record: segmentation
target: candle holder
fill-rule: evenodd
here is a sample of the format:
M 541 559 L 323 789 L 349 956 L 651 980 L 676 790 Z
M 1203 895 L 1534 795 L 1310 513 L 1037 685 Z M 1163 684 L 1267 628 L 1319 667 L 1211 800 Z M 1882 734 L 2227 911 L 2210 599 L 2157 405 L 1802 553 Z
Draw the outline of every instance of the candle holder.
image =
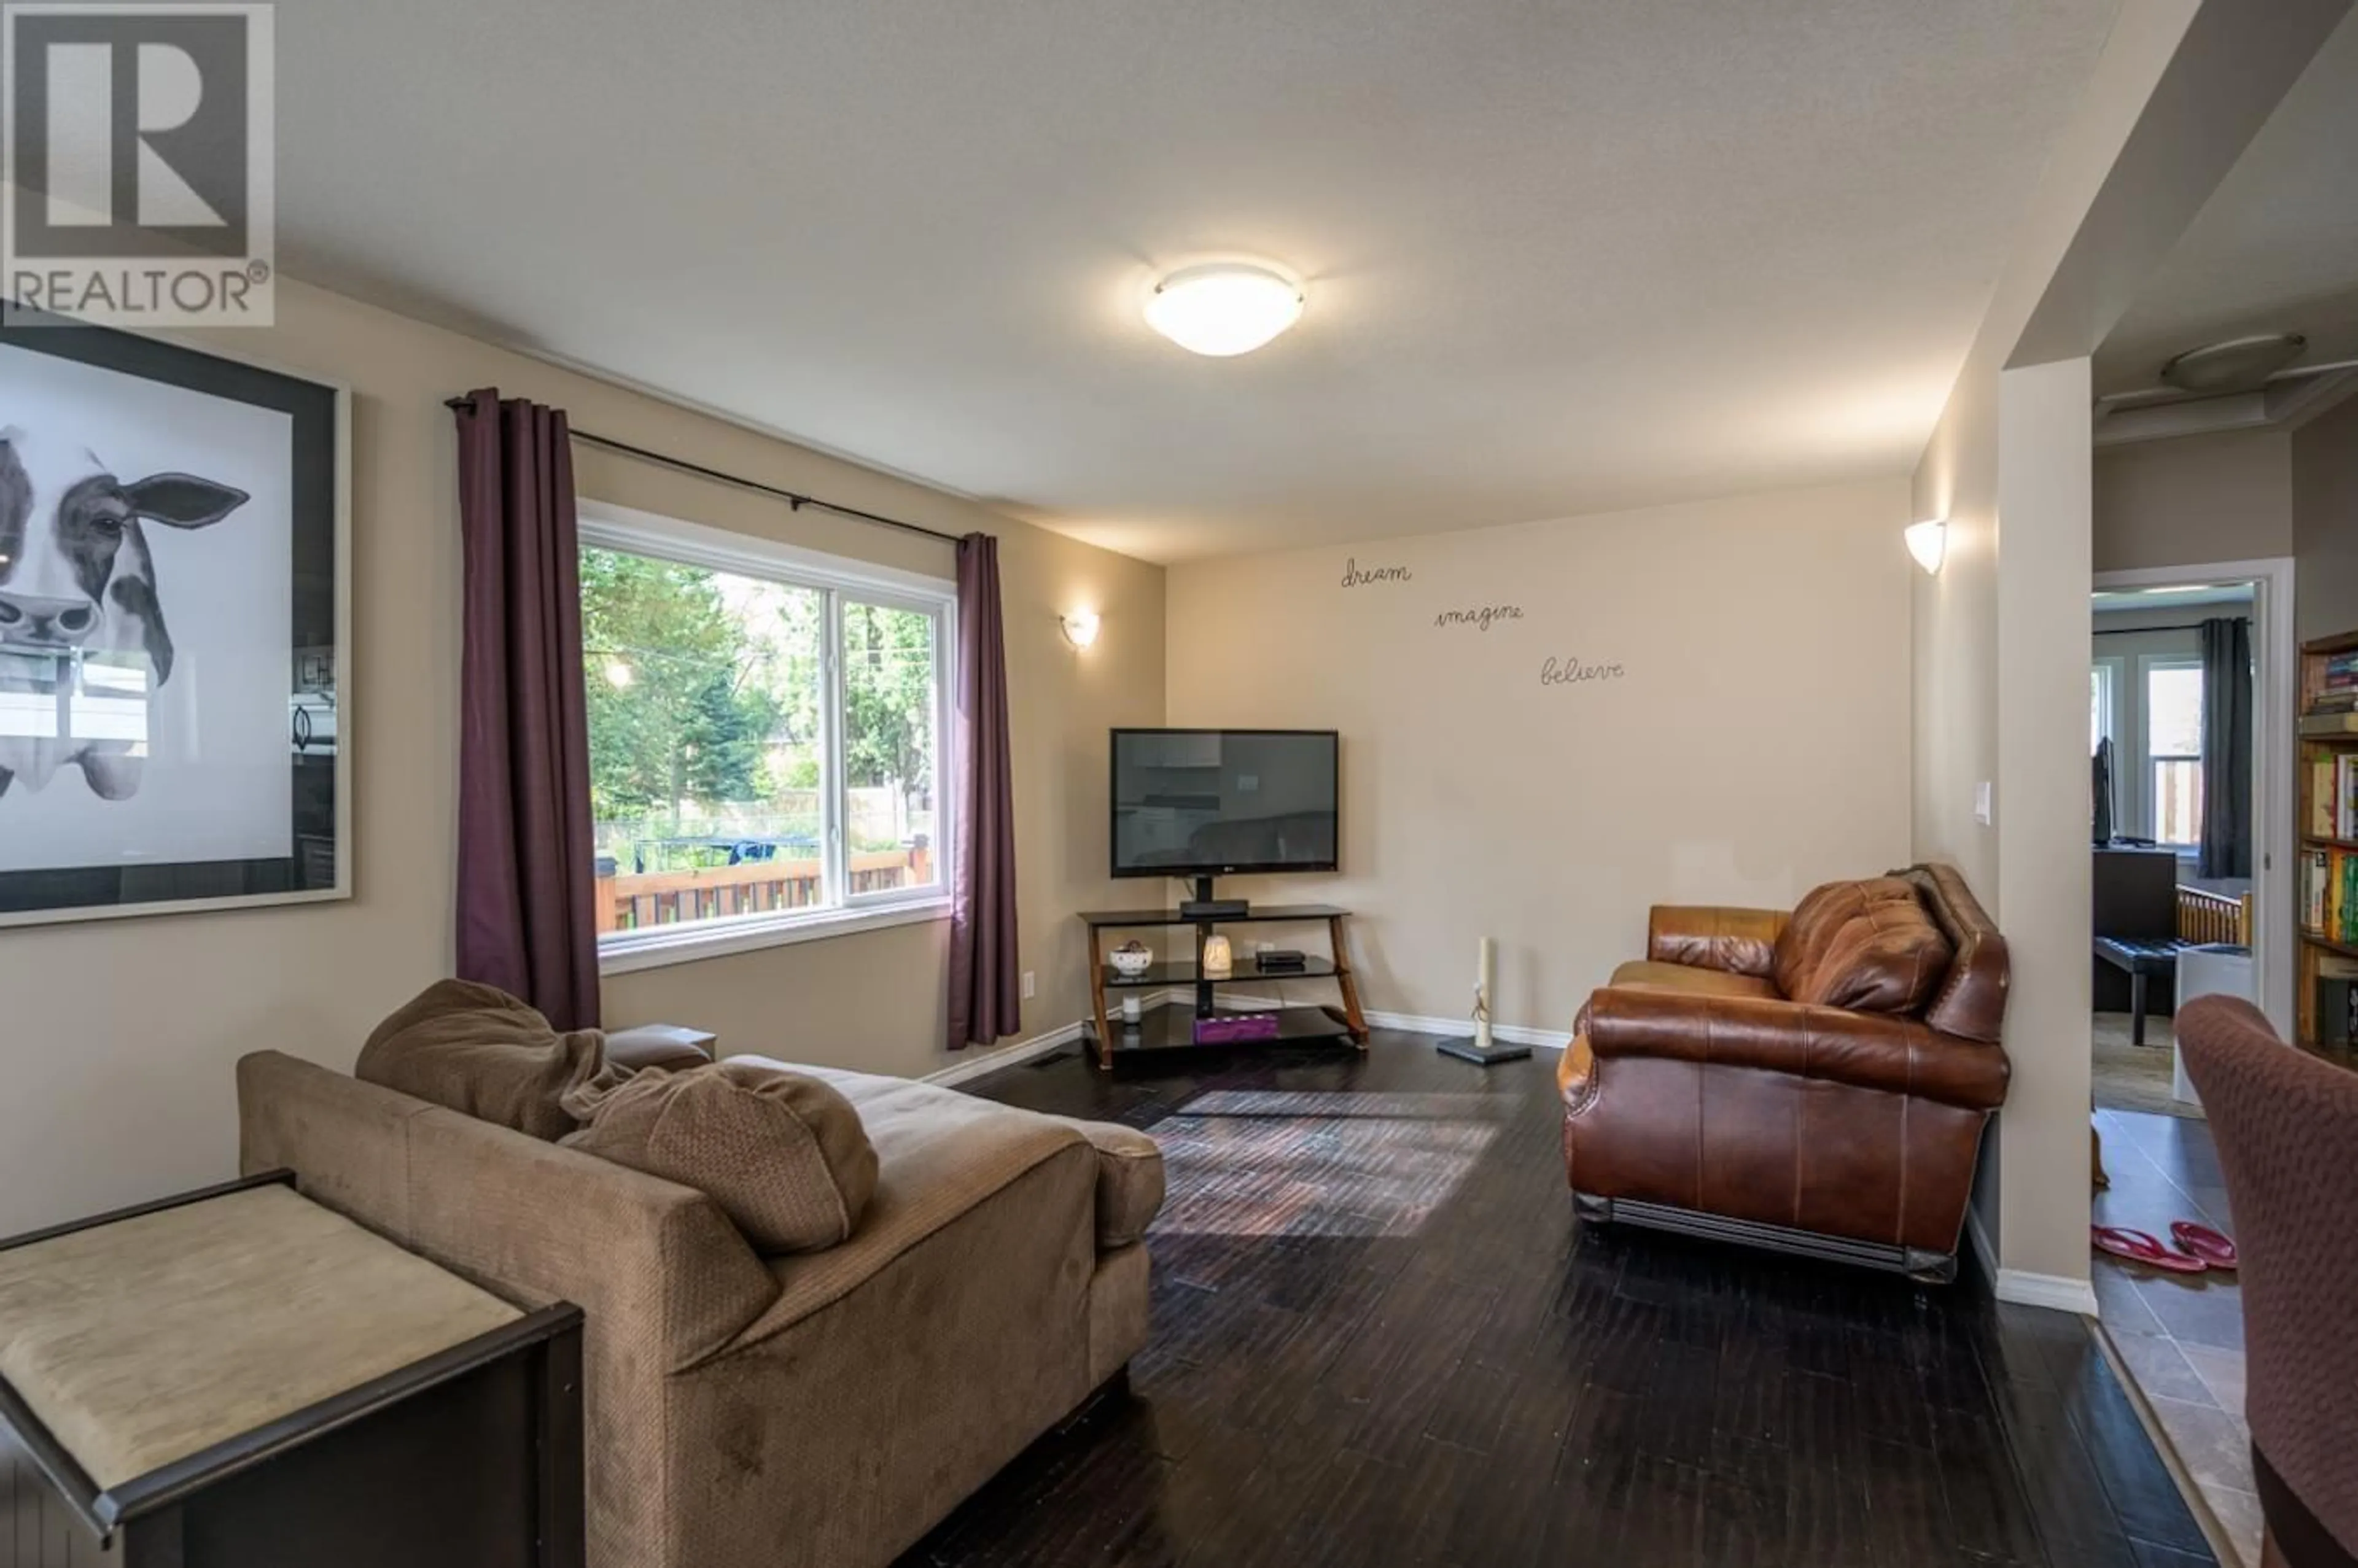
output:
M 1495 1037 L 1491 1018 L 1491 1001 L 1495 982 L 1495 951 L 1492 940 L 1485 936 L 1479 944 L 1474 1000 L 1471 1016 L 1476 1031 L 1472 1037 L 1450 1037 L 1435 1043 L 1438 1053 L 1485 1066 L 1528 1058 L 1532 1054 L 1530 1046 L 1500 1043 Z

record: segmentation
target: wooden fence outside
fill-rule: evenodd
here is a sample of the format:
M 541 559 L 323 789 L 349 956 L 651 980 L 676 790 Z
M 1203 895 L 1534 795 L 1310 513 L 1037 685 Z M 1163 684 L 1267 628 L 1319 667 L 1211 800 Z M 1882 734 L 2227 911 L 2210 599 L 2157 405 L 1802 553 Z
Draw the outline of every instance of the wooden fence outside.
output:
M 620 873 L 598 878 L 596 903 L 597 928 L 601 932 L 635 930 L 686 922 L 815 906 L 821 899 L 822 864 L 816 858 L 642 874 Z M 920 848 L 853 854 L 849 866 L 851 892 L 861 893 L 930 883 L 934 876 L 932 849 Z

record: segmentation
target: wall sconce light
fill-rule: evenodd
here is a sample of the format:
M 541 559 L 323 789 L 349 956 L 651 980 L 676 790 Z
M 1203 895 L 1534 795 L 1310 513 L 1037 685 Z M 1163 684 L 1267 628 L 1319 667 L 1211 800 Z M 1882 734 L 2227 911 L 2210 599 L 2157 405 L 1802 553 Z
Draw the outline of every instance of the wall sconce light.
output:
M 1903 531 L 1907 546 L 1917 564 L 1928 574 L 1938 575 L 1944 561 L 1946 522 L 1943 518 L 1915 523 Z
M 1091 646 L 1097 639 L 1100 629 L 1100 618 L 1095 611 L 1081 611 L 1065 614 L 1059 619 L 1065 640 L 1076 649 L 1084 650 Z

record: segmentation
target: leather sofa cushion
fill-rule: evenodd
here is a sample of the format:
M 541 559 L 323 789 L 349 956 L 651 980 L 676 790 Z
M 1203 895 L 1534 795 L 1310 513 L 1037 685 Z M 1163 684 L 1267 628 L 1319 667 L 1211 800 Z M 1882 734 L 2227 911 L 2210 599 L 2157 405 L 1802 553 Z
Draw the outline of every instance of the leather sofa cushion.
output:
M 568 1146 L 705 1193 L 718 1205 L 757 1252 L 771 1255 L 815 1250 L 844 1242 L 857 1227 L 877 1186 L 879 1162 L 858 1112 L 838 1089 L 811 1076 L 741 1059 L 677 1071 L 648 1067 L 586 1102 L 587 1126 L 560 1141 Z
M 1954 951 L 1909 881 L 1895 877 L 1828 884 L 1805 896 L 1779 940 L 1773 975 L 1781 994 L 1797 1002 L 1882 1013 L 1919 1013 L 1947 974 Z
M 437 982 L 387 1018 L 366 1041 L 353 1071 L 359 1079 L 546 1141 L 557 1139 L 576 1128 L 576 1119 L 559 1102 L 600 1072 L 603 1037 L 595 1030 L 557 1033 L 545 1016 L 522 1000 L 489 985 L 452 979 Z
M 1779 995 L 1771 981 L 1756 975 L 1691 966 L 1683 963 L 1635 960 L 1620 964 L 1614 971 L 1609 983 L 1616 987 L 1637 987 L 1693 994 L 1771 998 Z

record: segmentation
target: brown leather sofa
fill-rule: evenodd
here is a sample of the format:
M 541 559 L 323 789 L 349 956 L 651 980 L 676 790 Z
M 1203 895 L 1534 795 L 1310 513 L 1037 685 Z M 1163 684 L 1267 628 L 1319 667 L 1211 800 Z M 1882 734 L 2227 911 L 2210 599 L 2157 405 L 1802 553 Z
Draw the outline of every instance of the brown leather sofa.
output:
M 1999 1040 L 2009 972 L 2005 941 L 1952 867 L 1930 865 L 1812 891 L 1793 912 L 1659 906 L 1650 913 L 1648 958 L 1622 965 L 1585 1006 L 1558 1073 L 1565 1101 L 1564 1150 L 1570 1184 L 1585 1219 L 1654 1226 L 1897 1270 L 1927 1281 L 1951 1280 L 1983 1130 L 2005 1097 L 2009 1069 Z

